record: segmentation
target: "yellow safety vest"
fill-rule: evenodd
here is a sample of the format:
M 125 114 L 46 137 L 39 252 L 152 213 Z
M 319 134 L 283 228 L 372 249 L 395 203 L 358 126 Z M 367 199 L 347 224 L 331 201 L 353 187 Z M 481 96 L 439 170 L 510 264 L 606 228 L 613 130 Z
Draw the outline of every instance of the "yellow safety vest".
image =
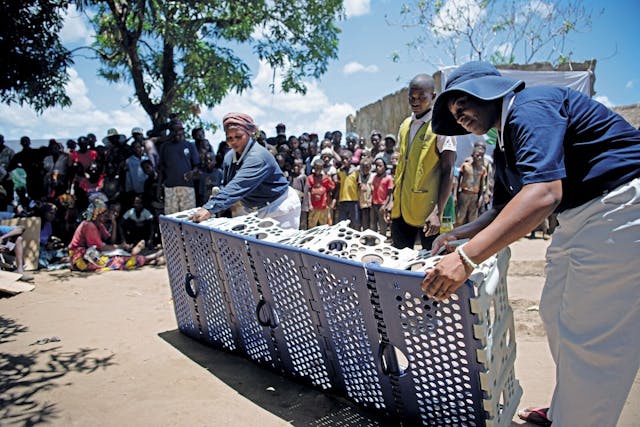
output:
M 409 150 L 407 151 L 411 120 L 409 116 L 401 125 L 399 129 L 399 159 L 394 176 L 395 184 L 393 195 L 394 199 L 393 208 L 391 214 L 392 219 L 399 218 L 401 214 L 405 222 L 410 225 L 420 227 L 424 225 L 427 215 L 432 212 L 437 203 L 440 181 L 440 171 L 439 164 L 440 156 L 437 150 L 437 137 L 432 131 L 430 122 L 422 125 L 414 137 Z

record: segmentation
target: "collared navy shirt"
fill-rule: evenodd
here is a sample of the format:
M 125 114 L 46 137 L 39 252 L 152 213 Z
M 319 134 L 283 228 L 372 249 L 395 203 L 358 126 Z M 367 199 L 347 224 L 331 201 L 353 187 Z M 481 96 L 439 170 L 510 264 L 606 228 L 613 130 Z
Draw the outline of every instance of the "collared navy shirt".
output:
M 239 159 L 233 149 L 226 153 L 223 163 L 223 186 L 220 192 L 206 203 L 203 207 L 213 213 L 228 209 L 239 200 L 248 208 L 261 208 L 273 202 L 288 191 L 288 182 L 272 154 L 254 140 L 250 140 Z
M 634 128 L 620 116 L 603 105 L 581 93 L 568 88 L 539 86 L 525 89 L 516 93 L 503 125 L 503 149 L 498 145 L 494 151 L 495 173 L 494 204 L 497 208 L 503 206 L 526 184 L 562 180 L 563 197 L 555 212 L 576 207 L 640 176 L 640 131 Z
M 200 163 L 198 151 L 194 144 L 185 140 L 181 142 L 171 141 L 164 142 L 160 147 L 160 170 L 163 175 L 163 183 L 165 187 L 193 187 L 193 180 L 185 181 L 184 174 L 196 168 Z

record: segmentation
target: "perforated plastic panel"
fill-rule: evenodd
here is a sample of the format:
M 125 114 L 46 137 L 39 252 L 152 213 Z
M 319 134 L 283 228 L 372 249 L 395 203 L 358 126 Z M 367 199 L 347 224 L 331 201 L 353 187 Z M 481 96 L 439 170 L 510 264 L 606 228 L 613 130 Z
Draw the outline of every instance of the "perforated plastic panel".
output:
M 206 340 L 212 344 L 228 350 L 237 350 L 233 334 L 230 312 L 225 300 L 225 293 L 223 285 L 219 277 L 219 269 L 215 255 L 215 250 L 209 229 L 195 227 L 184 227 L 184 240 L 190 269 L 194 277 L 197 305 Z
M 474 335 L 483 346 L 478 352 L 478 358 L 486 369 L 480 373 L 481 386 L 485 393 L 484 408 L 487 412 L 487 427 L 508 425 L 516 410 L 519 401 L 522 395 L 522 389 L 515 377 L 514 366 L 516 354 L 516 347 L 513 311 L 508 302 L 506 277 L 510 255 L 509 249 L 505 249 L 499 255 L 493 264 L 485 266 L 484 275 L 479 275 L 474 284 L 475 298 L 471 299 L 472 311 L 478 315 L 479 322 L 474 326 Z
M 263 290 L 265 299 L 272 302 L 272 306 L 275 310 L 278 325 L 272 331 L 278 341 L 285 345 L 280 346 L 281 354 L 281 360 L 285 369 L 323 389 L 330 389 L 332 385 L 329 374 L 329 367 L 325 357 L 326 351 L 322 344 L 322 337 L 317 330 L 318 317 L 310 303 L 309 283 L 301 274 L 299 267 L 301 263 L 300 255 L 293 251 L 283 250 L 279 247 L 265 244 L 261 245 L 250 244 L 250 250 L 255 261 L 258 277 L 270 286 Z
M 316 256 L 305 253 L 304 257 L 305 265 L 309 265 L 309 273 L 313 291 L 317 294 L 317 300 L 321 303 L 322 315 L 326 322 L 333 352 L 347 396 L 353 400 L 367 407 L 382 409 L 386 407 L 383 389 L 376 362 L 378 337 L 366 287 L 358 286 L 365 283 L 364 271 L 362 267 L 321 256 Z
M 473 338 L 473 325 L 468 320 L 473 317 L 469 305 L 470 285 L 464 285 L 446 301 L 438 302 L 425 296 L 420 288 L 422 275 L 405 272 L 401 274 L 368 264 L 374 275 L 379 296 L 384 325 L 394 351 L 388 353 L 391 360 L 397 367 L 397 385 L 403 398 L 398 404 L 403 406 L 401 413 L 412 414 L 411 422 L 431 426 L 476 426 L 481 424 L 484 417 L 478 373 L 482 370 L 482 365 L 477 362 L 476 353 L 479 343 Z
M 361 234 L 340 230 L 340 226 L 319 228 L 289 236 L 279 243 L 269 238 L 258 238 L 252 229 L 248 235 L 240 236 L 230 231 L 213 228 L 213 222 L 196 225 L 174 216 L 161 218 L 161 228 L 167 252 L 169 277 L 176 308 L 176 317 L 181 330 L 216 347 L 238 352 L 253 360 L 322 389 L 340 392 L 361 406 L 379 411 L 382 416 L 411 425 L 446 426 L 508 426 L 521 396 L 521 389 L 514 375 L 515 344 L 512 312 L 507 299 L 506 278 L 507 252 L 482 265 L 465 285 L 446 301 L 438 303 L 426 297 L 421 290 L 422 273 L 337 258 L 328 254 L 342 251 L 345 258 L 352 258 L 351 248 L 359 251 Z M 413 254 L 393 253 L 409 268 L 436 264 L 437 258 Z M 326 246 L 341 234 L 349 244 L 343 248 Z M 314 245 L 326 248 L 325 255 L 309 250 Z M 239 220 L 224 222 L 225 227 L 233 229 Z
M 182 236 L 182 228 L 181 223 L 176 221 L 165 220 L 160 222 L 160 228 L 165 255 L 168 261 L 167 267 L 173 299 L 174 306 L 178 327 L 183 333 L 195 338 L 200 338 L 200 326 L 197 320 L 197 315 L 194 309 L 194 303 L 186 293 L 185 288 L 185 281 L 189 270 L 187 264 Z
M 217 258 L 220 268 L 220 274 L 226 282 L 233 309 L 235 323 L 245 354 L 253 360 L 262 363 L 267 363 L 274 368 L 277 364 L 273 356 L 273 344 L 259 323 L 256 314 L 256 307 L 261 299 L 247 255 L 247 249 L 245 241 L 239 238 L 233 237 L 226 233 L 211 233 L 217 250 Z

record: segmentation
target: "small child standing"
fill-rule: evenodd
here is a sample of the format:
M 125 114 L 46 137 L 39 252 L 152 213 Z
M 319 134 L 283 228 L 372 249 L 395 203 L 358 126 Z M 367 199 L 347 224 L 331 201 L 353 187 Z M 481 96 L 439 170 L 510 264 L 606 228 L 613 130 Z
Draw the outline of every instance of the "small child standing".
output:
M 483 153 L 479 147 L 474 147 L 472 154 L 472 162 L 466 162 L 461 165 L 457 200 L 456 227 L 475 220 L 477 218 L 479 206 L 483 199 L 483 193 L 485 188 L 487 172 L 484 163 Z
M 327 225 L 329 218 L 329 208 L 328 203 L 332 196 L 332 193 L 335 188 L 335 182 L 327 175 L 323 173 L 324 164 L 321 159 L 317 159 L 313 164 L 312 174 L 307 177 L 307 185 L 306 190 L 309 194 L 310 205 L 308 219 L 308 224 L 309 230 L 317 225 Z
M 388 174 L 386 162 L 383 158 L 377 158 L 374 163 L 375 170 L 371 180 L 373 190 L 372 195 L 372 219 L 371 226 L 372 230 L 386 236 L 387 230 L 387 223 L 384 218 L 385 214 L 386 205 L 389 195 L 393 189 L 394 185 L 394 179 L 392 174 Z
M 371 229 L 372 201 L 372 190 L 373 190 L 371 182 L 371 162 L 370 158 L 365 158 L 360 161 L 360 169 L 358 177 L 358 198 L 362 230 Z
M 309 206 L 308 197 L 306 197 L 307 177 L 304 173 L 304 164 L 302 159 L 294 159 L 292 170 L 288 178 L 290 186 L 295 190 L 299 197 L 301 204 L 300 225 L 300 229 L 305 230 L 308 228 L 308 222 Z
M 352 156 L 352 152 L 345 149 L 340 152 L 341 162 L 341 166 L 337 172 L 339 180 L 338 202 L 336 211 L 337 213 L 337 222 L 346 220 L 350 221 L 350 228 L 360 231 L 360 213 L 358 205 L 358 179 L 359 173 L 358 168 L 351 164 Z

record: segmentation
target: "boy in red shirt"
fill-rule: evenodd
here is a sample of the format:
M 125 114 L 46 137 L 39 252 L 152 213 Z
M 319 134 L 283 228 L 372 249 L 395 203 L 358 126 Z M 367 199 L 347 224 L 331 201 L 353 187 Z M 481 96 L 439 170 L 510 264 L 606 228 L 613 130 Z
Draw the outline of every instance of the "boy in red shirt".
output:
M 394 185 L 393 175 L 387 174 L 387 166 L 385 160 L 382 158 L 377 158 L 374 163 L 375 169 L 375 173 L 371 179 L 371 183 L 373 188 L 372 199 L 373 208 L 372 206 L 371 229 L 374 231 L 386 236 L 387 228 L 387 223 L 385 220 L 385 206 L 388 200 L 388 196 L 393 189 Z
M 329 209 L 328 208 L 328 201 L 331 194 L 335 187 L 335 182 L 327 175 L 323 173 L 324 162 L 320 158 L 313 163 L 313 173 L 307 177 L 307 187 L 306 189 L 309 193 L 310 206 L 308 218 L 308 224 L 310 229 L 318 225 L 326 225 L 328 222 Z

